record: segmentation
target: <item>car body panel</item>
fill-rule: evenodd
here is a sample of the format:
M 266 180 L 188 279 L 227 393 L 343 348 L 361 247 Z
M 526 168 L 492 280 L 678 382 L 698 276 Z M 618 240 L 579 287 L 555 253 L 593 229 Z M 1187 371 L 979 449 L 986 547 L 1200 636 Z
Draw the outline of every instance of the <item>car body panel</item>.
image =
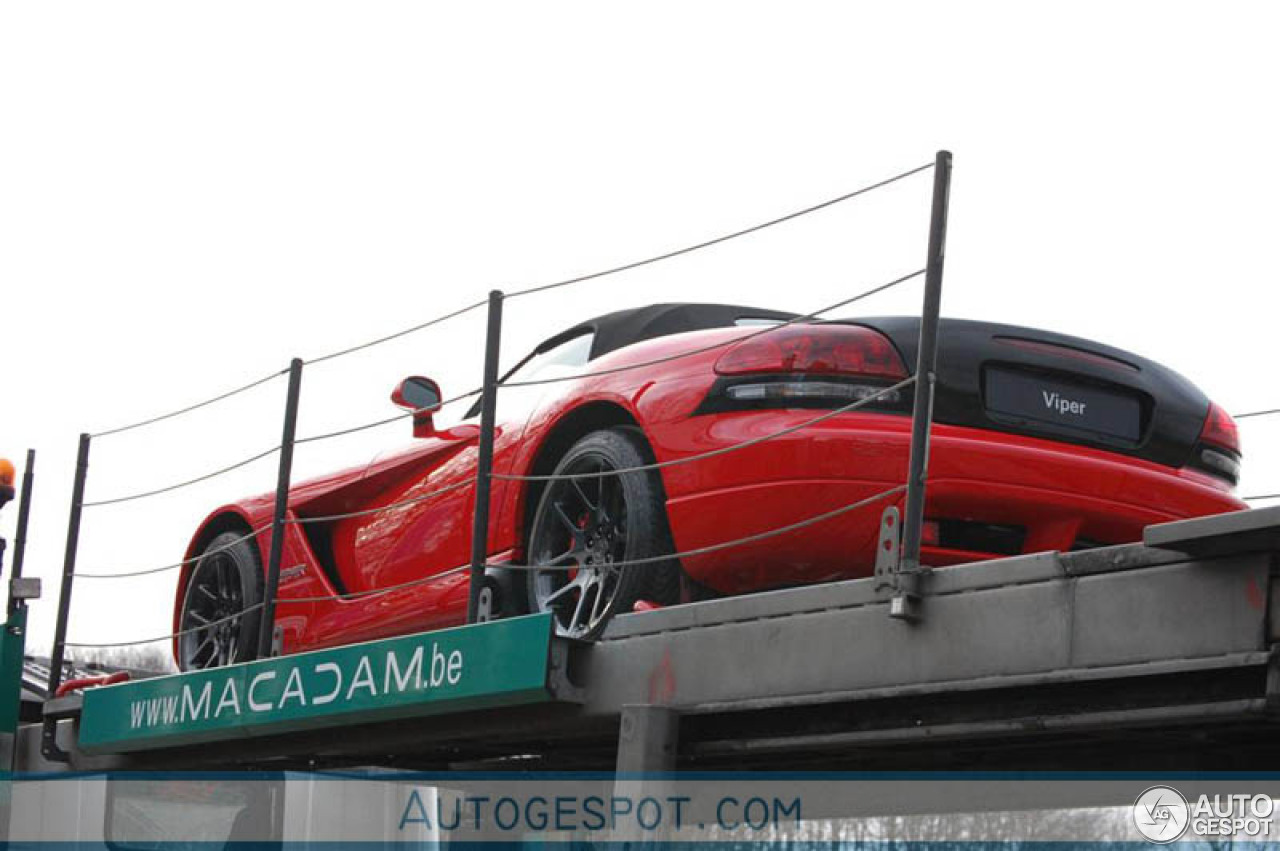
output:
M 938 424 L 932 434 L 925 517 L 1026 527 L 1027 539 L 1022 551 L 1069 550 L 1079 537 L 1108 542 L 1139 539 L 1148 524 L 1241 509 L 1243 503 L 1198 476 L 1106 452 L 1063 446 L 1050 441 Z M 667 470 L 668 508 L 677 550 L 688 551 L 759 533 L 840 508 L 903 483 L 910 440 L 910 420 L 897 416 L 849 413 L 799 432 L 700 462 Z M 816 531 L 801 530 L 757 543 L 681 560 L 686 571 L 699 582 L 726 593 L 870 574 L 882 509 L 903 503 L 900 496 L 824 521 Z M 721 448 L 785 429 L 812 417 L 811 411 L 779 411 L 720 418 L 680 436 L 670 451 L 678 455 L 680 447 Z M 935 547 L 922 561 L 939 567 L 970 559 Z M 1009 553 L 974 553 L 969 556 L 995 558 Z
M 672 535 L 679 552 L 713 545 L 797 523 L 898 486 L 905 480 L 910 439 L 909 393 L 891 409 L 850 412 L 743 449 L 731 447 L 802 425 L 825 411 L 797 407 L 707 412 L 706 402 L 721 384 L 714 365 L 730 344 L 763 329 L 727 326 L 669 334 L 611 350 L 555 383 L 500 391 L 494 472 L 521 475 L 548 471 L 564 440 L 580 422 L 605 422 L 639 429 L 661 469 Z M 377 509 L 449 487 L 448 493 L 381 512 L 320 523 L 290 523 L 285 530 L 277 612 L 285 653 L 459 624 L 466 608 L 478 430 L 468 422 L 348 469 L 293 486 L 290 491 L 290 521 Z M 1126 353 L 1102 347 L 1104 356 L 1137 361 L 1149 385 L 1178 393 L 1166 420 L 1147 430 L 1156 442 L 1121 450 L 1026 433 L 993 421 L 976 428 L 972 406 L 956 405 L 957 387 L 972 387 L 983 361 L 956 356 L 940 364 L 938 414 L 933 425 L 926 516 L 952 522 L 1015 526 L 1026 531 L 1021 550 L 1069 549 L 1085 539 L 1111 544 L 1139 539 L 1146 524 L 1245 508 L 1226 483 L 1180 464 L 1175 438 L 1187 432 L 1205 398 L 1188 381 Z M 689 577 L 717 591 L 733 593 L 870 574 L 882 509 L 902 501 L 895 496 L 790 533 L 682 560 Z M 490 564 L 523 561 L 524 532 L 541 485 L 497 479 L 493 482 L 488 548 Z M 231 522 L 243 531 L 270 525 L 275 500 L 270 493 L 221 507 L 198 529 L 186 556 L 193 559 L 214 531 Z M 1027 329 L 946 322 L 942 342 L 985 334 L 1037 334 L 1057 345 L 1088 346 L 1088 342 Z M 923 561 L 938 566 L 1006 554 L 927 542 Z M 908 319 L 849 320 L 883 331 L 909 363 L 914 359 Z M 1014 350 L 1008 356 L 1022 365 L 1045 366 L 1047 354 Z M 269 529 L 254 539 L 265 565 L 272 535 Z M 174 624 L 178 621 L 188 567 L 180 577 Z M 1141 457 L 1150 450 L 1164 463 Z

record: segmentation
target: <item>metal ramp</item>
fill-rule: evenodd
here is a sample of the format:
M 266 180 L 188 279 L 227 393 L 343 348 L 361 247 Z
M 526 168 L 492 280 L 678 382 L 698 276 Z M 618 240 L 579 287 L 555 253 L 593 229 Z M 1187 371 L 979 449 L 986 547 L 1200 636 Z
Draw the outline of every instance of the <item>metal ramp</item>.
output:
M 894 590 L 873 578 L 705 602 L 618 617 L 601 642 L 589 645 L 552 640 L 545 701 L 377 721 L 347 719 L 340 725 L 90 756 L 80 745 L 82 698 L 50 702 L 45 712 L 60 718 L 59 741 L 72 755 L 71 769 L 379 765 L 413 768 L 808 768 L 1241 769 L 1273 765 L 1280 752 L 1275 706 L 1280 685 L 1274 650 L 1280 631 L 1276 615 L 1280 514 L 1279 507 L 1151 527 L 1143 544 L 1064 554 L 1046 553 L 934 570 L 923 576 L 921 619 L 913 623 L 888 615 Z M 19 769 L 50 769 L 39 758 L 39 728 L 27 728 L 19 745 Z

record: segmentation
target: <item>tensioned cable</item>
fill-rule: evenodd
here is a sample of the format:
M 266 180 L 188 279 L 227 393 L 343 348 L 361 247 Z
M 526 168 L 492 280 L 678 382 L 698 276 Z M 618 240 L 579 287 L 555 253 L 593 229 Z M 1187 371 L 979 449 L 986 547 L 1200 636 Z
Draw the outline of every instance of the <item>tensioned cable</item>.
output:
M 286 368 L 227 392 L 198 403 L 164 414 L 123 426 L 91 434 L 94 439 L 116 434 L 156 423 L 185 414 L 227 399 L 259 386 L 288 373 Z
M 442 401 L 436 406 L 430 409 L 420 409 L 406 412 L 387 418 L 327 433 L 318 434 L 295 440 L 295 445 L 326 440 L 355 433 L 400 421 L 428 410 L 433 411 L 446 406 L 479 395 L 482 391 L 481 387 Z
M 379 507 L 346 513 L 321 516 L 313 516 L 294 518 L 287 522 L 301 525 L 312 523 L 335 521 L 371 515 L 422 502 L 437 496 L 469 486 L 474 486 L 474 479 L 469 479 L 426 493 L 407 499 Z
M 289 369 L 283 369 L 241 386 L 203 401 L 160 415 L 126 425 L 91 434 L 91 438 L 100 438 L 124 432 L 160 422 L 212 405 L 269 382 L 288 373 Z M 312 365 L 362 350 L 415 332 L 465 314 L 486 305 L 488 300 L 474 303 L 452 312 L 395 333 L 362 344 L 304 361 L 304 365 Z
M 1280 493 L 1276 493 L 1272 494 L 1265 494 L 1241 497 L 1245 501 L 1251 501 L 1266 500 L 1280 498 Z
M 689 246 L 595 272 L 547 284 L 530 287 L 507 294 L 505 298 L 515 298 L 600 278 L 649 265 L 736 239 L 824 209 L 878 189 L 934 167 L 931 162 L 844 194 L 776 218 Z M 305 365 L 314 365 L 373 347 L 447 321 L 483 307 L 488 303 L 484 300 L 475 302 L 451 312 L 391 334 L 303 361 Z M 91 434 L 93 438 L 104 437 L 160 422 L 205 407 L 247 391 L 288 373 L 288 369 L 284 369 L 206 400 L 171 412 L 126 425 Z
M 491 474 L 491 478 L 512 481 L 548 481 L 556 479 L 585 479 L 665 468 L 726 454 L 793 433 L 862 407 L 914 383 L 916 378 L 910 377 L 894 385 L 880 389 L 870 395 L 806 421 L 779 431 L 708 452 L 663 462 L 613 470 L 572 474 L 525 476 L 510 474 Z M 472 480 L 466 480 L 406 499 L 375 508 L 343 513 L 292 519 L 286 522 L 296 524 L 303 524 L 334 521 L 372 515 L 419 503 L 473 484 Z M 198 560 L 200 555 L 174 564 L 143 571 L 115 574 L 75 574 L 87 578 L 111 578 L 149 574 L 176 568 Z M 268 526 L 204 554 L 219 552 L 266 530 Z
M 255 538 L 271 528 L 271 525 L 265 525 L 247 534 L 230 541 L 219 547 L 204 551 L 196 556 L 171 564 L 155 568 L 127 572 L 113 573 L 85 573 L 77 572 L 72 575 L 77 578 L 92 579 L 108 579 L 132 577 L 159 573 L 180 568 L 186 565 L 194 563 L 207 556 L 216 554 L 227 550 L 242 542 Z
M 638 566 L 711 553 L 796 531 L 871 504 L 888 496 L 907 491 L 906 485 L 900 485 L 855 502 L 795 523 L 730 541 L 685 551 L 633 560 L 610 562 L 602 565 L 610 569 Z M 570 570 L 579 569 L 579 565 L 561 565 L 549 563 L 541 565 L 493 565 L 504 569 L 529 571 L 542 570 Z M 569 553 L 552 560 L 560 561 Z
M 91 648 L 105 648 L 131 646 L 169 640 L 211 628 L 227 622 L 238 619 L 251 612 L 263 607 L 264 603 L 257 603 L 229 616 L 204 624 L 174 633 L 153 638 L 119 642 L 97 643 L 63 642 L 64 647 Z
M 589 372 L 516 382 L 498 382 L 498 388 L 510 388 L 535 386 L 593 378 L 661 364 L 741 343 L 794 324 L 817 318 L 823 314 L 862 300 L 925 274 L 926 269 L 920 269 L 813 312 L 792 318 L 776 325 L 772 325 L 743 336 L 646 361 Z
M 387 342 L 444 322 L 470 312 L 486 305 L 488 300 L 473 303 L 454 311 L 395 333 L 344 349 L 304 361 L 304 365 L 312 365 L 340 357 Z
M 795 531 L 871 504 L 888 496 L 903 492 L 907 488 L 903 484 L 861 500 L 795 523 L 731 541 L 691 550 L 636 560 L 613 562 L 607 565 L 611 568 L 619 568 L 642 565 L 704 554 L 773 537 Z M 363 591 L 315 597 L 277 599 L 276 605 L 332 602 L 336 600 L 351 600 L 380 595 L 433 582 L 454 574 L 469 570 L 471 565 L 463 565 L 439 573 L 391 586 Z M 577 569 L 578 565 L 524 565 L 496 564 L 487 566 L 510 570 Z
M 1231 415 L 1235 419 L 1241 419 L 1245 418 L 1272 415 L 1280 413 L 1280 409 L 1270 409 Z
M 916 379 L 912 376 L 894 385 L 882 388 L 870 395 L 816 417 L 772 433 L 706 452 L 661 462 L 609 470 L 567 474 L 523 475 L 493 473 L 489 476 L 494 480 L 517 481 L 542 481 L 591 479 L 661 469 L 723 455 L 797 432 L 842 414 L 850 412 L 915 383 Z
M 278 445 L 231 465 L 198 477 L 154 490 L 109 499 L 90 501 L 81 503 L 81 507 L 85 508 L 126 502 L 166 493 L 211 479 L 242 467 L 280 451 Z
M 81 507 L 93 507 L 131 501 L 165 493 L 195 484 L 238 469 L 279 451 L 280 447 L 276 446 L 241 461 L 199 477 L 154 490 L 109 499 L 84 502 Z M 295 445 L 318 441 L 366 430 L 410 417 L 421 412 L 411 411 L 390 418 L 329 433 L 311 436 L 294 440 Z M 478 395 L 481 391 L 477 389 L 442 401 L 438 407 L 442 407 Z
M 766 229 L 838 204 L 888 185 L 934 167 L 935 163 L 931 162 L 895 175 L 884 180 L 774 219 L 692 245 L 636 261 L 552 283 L 529 287 L 507 294 L 505 298 L 510 299 L 563 287 L 631 270 L 697 251 Z

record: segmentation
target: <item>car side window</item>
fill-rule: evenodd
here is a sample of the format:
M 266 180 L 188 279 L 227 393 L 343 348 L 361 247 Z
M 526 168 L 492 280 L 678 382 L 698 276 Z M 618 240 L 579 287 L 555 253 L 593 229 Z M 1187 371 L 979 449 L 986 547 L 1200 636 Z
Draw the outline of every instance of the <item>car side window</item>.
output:
M 504 383 L 518 383 L 565 373 L 569 369 L 584 366 L 588 363 L 595 332 L 586 332 L 580 335 L 567 340 L 544 352 L 534 354 L 517 367 L 504 379 Z
M 588 364 L 595 334 L 591 330 L 563 342 L 543 352 L 533 354 L 520 363 L 502 379 L 504 383 L 517 383 L 566 374 Z M 465 421 L 480 415 L 480 402 L 478 398 L 464 416 Z

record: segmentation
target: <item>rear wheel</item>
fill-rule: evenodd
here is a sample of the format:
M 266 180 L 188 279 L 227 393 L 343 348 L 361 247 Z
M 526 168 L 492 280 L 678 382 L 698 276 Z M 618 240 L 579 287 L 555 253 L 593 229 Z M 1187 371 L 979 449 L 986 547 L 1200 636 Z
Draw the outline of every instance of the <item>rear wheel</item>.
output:
M 679 580 L 679 568 L 674 560 L 663 560 L 627 567 L 621 563 L 658 557 L 671 552 L 661 480 L 655 470 L 614 475 L 609 472 L 644 465 L 648 454 L 641 438 L 628 430 L 612 429 L 591 433 L 574 444 L 554 469 L 554 476 L 606 473 L 602 476 L 553 479 L 545 487 L 531 526 L 527 551 L 532 568 L 528 576 L 528 598 L 532 611 L 552 611 L 560 635 L 589 640 L 601 635 L 614 613 L 629 611 L 638 599 L 672 597 Z
M 192 569 L 184 596 L 178 643 L 178 664 L 182 670 L 197 670 L 253 660 L 256 656 L 261 611 L 258 607 L 262 600 L 262 572 L 253 542 L 238 532 L 226 532 L 215 537 L 207 545 Z

